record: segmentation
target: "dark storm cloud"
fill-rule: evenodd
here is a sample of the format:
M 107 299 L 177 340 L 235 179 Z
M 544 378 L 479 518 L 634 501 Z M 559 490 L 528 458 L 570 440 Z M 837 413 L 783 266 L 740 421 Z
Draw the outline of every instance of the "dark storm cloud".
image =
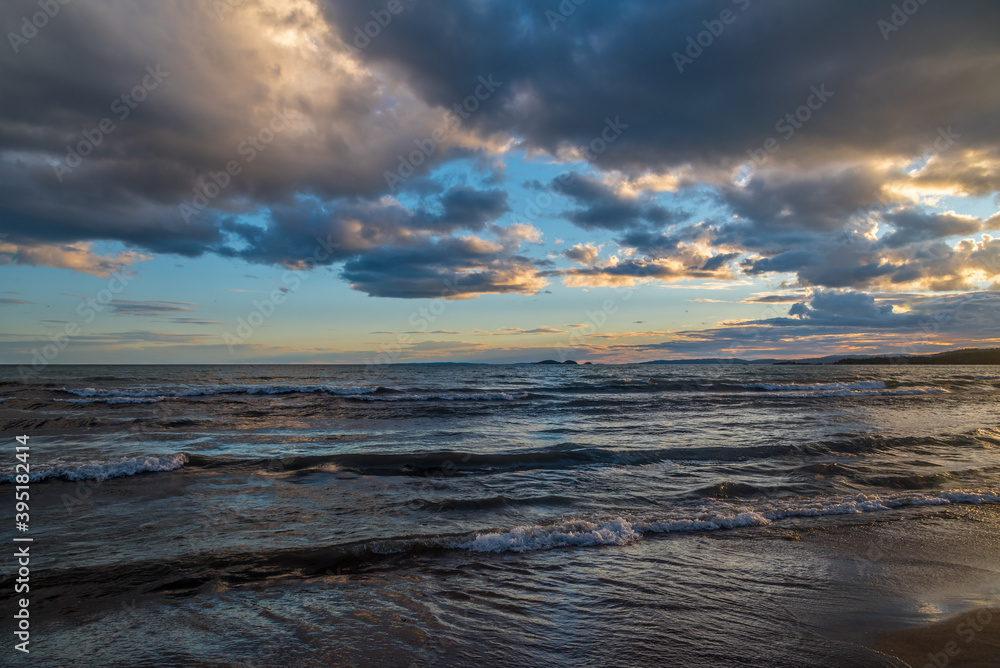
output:
M 211 215 L 203 215 L 186 224 L 175 206 L 160 202 L 137 199 L 135 193 L 129 191 L 129 183 L 115 180 L 69 181 L 59 185 L 50 167 L 43 165 L 30 165 L 20 159 L 10 162 L 0 160 L 0 226 L 6 233 L 6 241 L 20 245 L 57 244 L 87 241 L 114 240 L 157 253 L 169 253 L 192 257 L 203 254 L 210 244 L 219 242 L 220 235 Z
M 882 238 L 882 244 L 892 248 L 897 248 L 915 242 L 932 240 L 952 236 L 965 236 L 974 234 L 983 230 L 984 226 L 980 219 L 952 214 L 935 214 L 909 209 L 890 212 L 884 216 L 884 220 L 895 228 L 893 232 Z
M 789 310 L 789 318 L 776 318 L 758 322 L 758 324 L 768 324 L 776 326 L 808 326 L 821 325 L 826 326 L 892 328 L 915 324 L 915 317 L 895 314 L 892 305 L 876 305 L 874 297 L 867 294 L 850 291 L 818 290 L 813 292 L 808 302 L 796 302 Z
M 637 279 L 654 279 L 670 281 L 689 279 L 733 279 L 733 271 L 722 262 L 714 262 L 712 258 L 701 258 L 693 254 L 687 263 L 661 263 L 644 258 L 628 259 L 617 263 L 586 267 L 577 267 L 554 272 L 566 278 L 570 285 L 615 285 L 632 284 Z
M 590 143 L 605 117 L 620 116 L 630 125 L 611 149 L 589 156 L 595 165 L 634 174 L 691 165 L 706 172 L 752 162 L 769 137 L 777 142 L 744 187 L 717 180 L 718 200 L 741 220 L 716 227 L 710 241 L 728 250 L 721 258 L 739 250 L 754 256 L 744 265 L 749 273 L 795 272 L 802 284 L 853 288 L 921 281 L 928 285 L 939 254 L 916 244 L 973 230 L 971 222 L 918 228 L 903 218 L 883 246 L 906 251 L 889 258 L 851 239 L 851 220 L 879 201 L 907 203 L 885 189 L 892 182 L 908 178 L 917 185 L 946 185 L 973 195 L 1000 190 L 1000 90 L 992 84 L 991 65 L 1000 50 L 989 27 L 1000 18 L 1000 6 L 985 2 L 923 4 L 902 29 L 884 34 L 876 22 L 890 17 L 892 7 L 851 0 L 839 3 L 672 3 L 584 3 L 553 31 L 545 17 L 546 3 L 424 3 L 364 49 L 365 59 L 404 70 L 426 99 L 442 104 L 459 95 L 476 72 L 489 71 L 505 81 L 501 103 L 476 116 L 475 123 L 488 130 L 512 130 L 530 147 L 551 151 Z M 618 241 L 646 255 L 649 262 L 676 256 L 678 239 L 644 227 L 675 223 L 661 211 L 645 212 L 641 201 L 620 197 L 594 178 L 578 178 L 562 190 L 582 206 L 564 216 L 582 228 L 621 231 Z M 674 66 L 674 54 L 726 8 L 736 11 L 736 20 L 681 73 Z M 342 28 L 365 23 L 368 3 L 340 2 L 327 6 Z M 819 88 L 828 92 L 820 108 L 788 120 Z M 910 177 L 902 171 L 905 160 L 931 157 L 927 168 Z M 955 272 L 937 286 L 964 284 Z M 904 163 L 884 167 L 886 157 L 902 158 Z
M 744 220 L 743 224 L 729 224 L 719 236 L 724 240 L 729 236 L 742 245 L 763 251 L 780 248 L 786 245 L 812 241 L 818 233 L 836 233 L 847 225 L 851 216 L 867 209 L 875 200 L 880 191 L 880 183 L 886 176 L 869 169 L 849 169 L 841 171 L 826 171 L 816 174 L 756 174 L 743 188 L 730 185 L 720 188 L 720 199 L 731 211 Z
M 634 229 L 620 236 L 618 240 L 624 247 L 634 248 L 639 252 L 652 257 L 661 257 L 668 256 L 678 250 L 679 240 L 676 236 L 667 235 L 659 231 L 651 231 L 644 229 Z
M 442 211 L 440 215 L 421 213 L 415 222 L 443 231 L 453 231 L 459 229 L 481 230 L 488 223 L 510 210 L 507 204 L 507 192 L 500 190 L 490 190 L 482 191 L 469 187 L 453 187 L 439 199 Z
M 1000 239 L 985 237 L 980 241 L 969 239 L 961 241 L 953 247 L 939 240 L 913 243 L 897 248 L 888 248 L 881 241 L 856 236 L 839 240 L 816 239 L 810 249 L 785 251 L 774 256 L 741 261 L 741 270 L 747 275 L 764 275 L 794 272 L 802 285 L 864 289 L 899 289 L 905 285 L 914 285 L 923 289 L 938 291 L 971 290 L 976 288 L 971 281 L 974 276 L 993 277 L 1000 273 Z
M 442 114 L 402 95 L 386 96 L 372 73 L 347 67 L 346 48 L 327 41 L 325 24 L 309 3 L 298 0 L 278 9 L 267 3 L 248 3 L 221 21 L 209 4 L 187 0 L 179 5 L 137 4 L 129 0 L 81 1 L 64 6 L 37 37 L 17 51 L 0 48 L 0 228 L 19 249 L 89 241 L 117 241 L 145 251 L 195 256 L 211 251 L 240 254 L 228 244 L 229 237 L 250 238 L 230 222 L 232 215 L 256 212 L 263 206 L 292 206 L 298 193 L 324 200 L 380 194 L 387 187 L 383 173 L 442 122 Z M 482 206 L 501 207 L 503 195 L 486 202 L 462 202 L 462 193 L 456 193 L 437 222 L 445 229 L 483 225 Z M 19 18 L 39 10 L 35 1 L 14 0 L 0 9 L 0 19 L 7 30 L 19 30 Z M 185 217 L 178 208 L 208 191 L 209 208 Z M 424 176 L 414 175 L 411 186 L 416 191 L 433 192 Z M 446 138 L 429 162 L 441 161 L 453 149 Z M 290 43 L 275 30 L 297 31 L 304 39 Z M 267 261 L 268 248 L 244 254 Z M 29 263 L 24 254 L 10 253 L 12 261 Z M 235 163 L 238 174 L 226 174 L 228 163 Z M 388 100 L 397 107 L 385 114 Z
M 567 173 L 553 180 L 550 188 L 567 196 L 585 208 L 568 211 L 563 215 L 581 228 L 590 230 L 601 229 L 616 231 L 647 224 L 665 225 L 675 221 L 684 215 L 674 213 L 659 205 L 620 196 L 611 188 L 592 177 L 575 173 Z
M 619 115 L 631 126 L 613 147 L 595 159 L 602 166 L 646 168 L 687 163 L 746 162 L 746 151 L 775 135 L 775 122 L 807 101 L 811 86 L 826 84 L 833 93 L 829 105 L 775 155 L 775 160 L 794 149 L 801 158 L 818 146 L 839 154 L 883 152 L 922 153 L 929 133 L 942 123 L 964 128 L 963 139 L 996 147 L 1000 93 L 995 86 L 991 55 L 1000 49 L 994 36 L 1000 7 L 989 1 L 920 4 L 919 13 L 886 42 L 876 23 L 893 12 L 891 5 L 857 0 L 805 4 L 786 0 L 767 3 L 699 2 L 590 2 L 577 6 L 570 18 L 553 30 L 546 16 L 550 2 L 455 2 L 428 0 L 399 19 L 361 52 L 364 59 L 400 68 L 428 101 L 445 106 L 468 94 L 468 83 L 487 71 L 505 81 L 499 103 L 477 115 L 475 122 L 494 130 L 515 130 L 528 144 L 554 151 L 561 145 L 580 145 L 593 139 L 605 117 Z M 738 16 L 683 73 L 678 73 L 673 57 L 726 8 Z M 346 41 L 352 39 L 352 29 L 371 20 L 369 12 L 377 2 L 339 1 L 324 5 Z
M 908 312 L 894 312 L 894 305 L 871 295 L 849 290 L 814 290 L 807 300 L 793 304 L 789 310 L 789 317 L 780 317 L 751 321 L 751 325 L 762 325 L 779 328 L 815 329 L 826 332 L 838 328 L 857 330 L 918 330 L 928 332 L 941 330 L 954 334 L 962 333 L 976 337 L 989 338 L 989 329 L 995 326 L 995 308 L 1000 305 L 1000 294 L 987 292 L 931 297 L 911 294 L 907 300 Z
M 342 275 L 354 288 L 378 297 L 463 299 L 481 294 L 514 292 L 534 294 L 547 284 L 539 274 L 536 262 L 495 244 L 472 238 L 447 238 L 430 241 L 420 247 L 402 248 L 381 248 L 345 263 Z
M 949 214 L 925 215 L 888 186 L 900 181 L 962 194 L 991 195 L 1000 189 L 1000 90 L 996 83 L 1000 5 L 986 0 L 924 3 L 900 30 L 884 34 L 876 23 L 891 14 L 893 6 L 859 0 L 816 2 L 645 1 L 585 2 L 553 29 L 550 2 L 421 0 L 352 53 L 356 30 L 386 3 L 355 0 L 245 3 L 222 19 L 205 2 L 138 3 L 133 0 L 73 0 L 28 44 L 0 50 L 0 229 L 5 235 L 0 261 L 61 266 L 102 274 L 133 259 L 108 260 L 74 244 L 117 240 L 133 250 L 195 257 L 205 252 L 297 268 L 323 248 L 325 264 L 349 260 L 342 275 L 368 294 L 391 296 L 437 294 L 430 285 L 456 269 L 486 292 L 536 290 L 538 264 L 516 255 L 505 242 L 469 256 L 462 231 L 482 232 L 508 209 L 504 189 L 446 188 L 428 175 L 455 158 L 470 158 L 485 175 L 481 183 L 504 184 L 503 167 L 491 159 L 512 144 L 557 156 L 571 151 L 597 169 L 617 169 L 625 180 L 678 169 L 681 192 L 703 185 L 735 219 L 675 229 L 687 216 L 660 206 L 647 194 L 626 196 L 593 177 L 580 176 L 562 190 L 577 205 L 564 216 L 585 230 L 609 230 L 641 256 L 612 267 L 574 269 L 576 279 L 719 277 L 743 253 L 742 269 L 753 276 L 790 271 L 801 285 L 862 288 L 970 289 L 970 266 L 994 266 L 995 243 L 949 247 L 941 239 L 972 233 L 973 221 Z M 726 8 L 737 17 L 679 72 L 675 57 Z M 878 241 L 858 236 L 858 216 L 878 197 L 888 198 L 885 222 L 892 229 Z M 385 176 L 407 162 L 417 166 L 397 190 L 435 201 L 411 209 L 380 198 L 391 191 Z M 10 0 L 0 10 L 4 32 L 19 30 L 20 17 L 38 11 L 34 0 Z M 761 153 L 770 137 L 776 141 L 744 185 L 732 184 L 732 171 Z M 831 93 L 801 121 L 777 123 L 809 101 L 817 86 Z M 73 167 L 68 153 L 91 136 L 92 152 Z M 397 256 L 413 284 L 392 277 L 389 259 Z M 200 198 L 207 206 L 188 218 L 177 208 Z M 601 137 L 610 122 L 622 125 L 613 142 Z M 498 83 L 477 99 L 484 76 Z M 904 169 L 908 160 L 927 162 L 918 171 Z M 430 251 L 456 253 L 454 258 L 429 258 Z M 107 117 L 114 131 L 94 134 Z
M 765 295 L 752 297 L 742 300 L 742 303 L 761 303 L 765 304 L 782 303 L 796 303 L 802 296 L 798 294 L 776 294 L 774 295 Z
M 813 250 L 800 250 L 783 252 L 771 257 L 744 261 L 741 268 L 746 275 L 763 275 L 779 273 L 795 273 L 800 281 L 808 285 L 835 287 L 864 286 L 879 278 L 889 276 L 902 267 L 889 263 L 882 263 L 873 249 L 846 244 L 838 247 L 830 246 L 817 248 Z
M 978 343 L 995 337 L 997 310 L 1000 306 L 1000 294 L 993 292 L 977 292 L 930 297 L 923 295 L 907 295 L 909 313 L 892 313 L 888 304 L 874 302 L 870 296 L 850 291 L 815 291 L 807 300 L 792 307 L 799 315 L 757 320 L 693 331 L 676 332 L 671 340 L 655 344 L 618 346 L 622 350 L 632 350 L 662 357 L 664 353 L 694 357 L 748 357 L 769 358 L 790 355 L 839 353 L 848 348 L 860 354 L 876 354 L 938 352 L 944 348 Z
M 508 210 L 506 192 L 498 190 L 481 191 L 467 187 L 457 187 L 449 190 L 435 201 L 431 210 L 423 209 L 410 210 L 394 202 L 374 202 L 355 198 L 330 202 L 303 197 L 290 204 L 273 205 L 267 213 L 263 226 L 229 218 L 221 223 L 221 228 L 229 238 L 215 249 L 219 254 L 262 263 L 274 263 L 296 268 L 305 258 L 321 265 L 331 264 L 388 246 L 418 246 L 425 243 L 431 234 L 444 234 L 463 230 L 480 231 Z

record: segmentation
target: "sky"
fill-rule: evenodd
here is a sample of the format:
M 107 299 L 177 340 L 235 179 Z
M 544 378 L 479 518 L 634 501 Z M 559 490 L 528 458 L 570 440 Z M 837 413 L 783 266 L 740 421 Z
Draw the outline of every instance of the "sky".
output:
M 6 0 L 0 14 L 0 361 L 36 371 L 61 363 L 312 363 L 525 362 L 548 358 L 616 362 L 714 357 L 791 358 L 839 354 L 925 353 L 1000 343 L 1000 4 L 986 0 L 832 1 L 348 0 Z

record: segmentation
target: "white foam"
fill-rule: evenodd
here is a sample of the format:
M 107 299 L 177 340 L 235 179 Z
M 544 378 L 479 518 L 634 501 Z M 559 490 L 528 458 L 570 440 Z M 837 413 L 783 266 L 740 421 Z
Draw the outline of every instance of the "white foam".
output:
M 174 455 L 135 457 L 108 462 L 94 461 L 42 469 L 34 469 L 29 474 L 29 480 L 33 482 L 53 478 L 61 478 L 72 481 L 87 480 L 100 480 L 133 475 L 144 472 L 162 472 L 175 470 L 184 466 L 189 461 L 185 454 L 179 453 Z M 11 472 L 4 474 L 0 480 L 7 482 L 15 482 L 15 474 Z
M 101 397 L 74 399 L 67 400 L 67 403 L 81 404 L 100 403 L 105 403 L 110 405 L 121 404 L 139 404 L 158 403 L 168 399 L 164 396 L 136 397 L 120 396 L 115 397 Z
M 872 396 L 907 396 L 951 393 L 947 389 L 936 387 L 930 388 L 919 388 L 874 390 L 856 389 L 807 391 L 767 393 L 754 396 L 803 398 L 820 397 L 849 397 Z
M 573 546 L 612 545 L 625 545 L 641 538 L 641 534 L 625 518 L 616 518 L 611 521 L 599 524 L 583 521 L 579 521 L 544 527 L 538 526 L 521 526 L 507 532 L 479 534 L 471 541 L 455 545 L 454 547 L 480 552 L 503 552 L 510 551 L 519 552 Z
M 909 506 L 1000 503 L 1000 491 L 986 490 L 970 490 L 931 494 L 916 492 L 880 495 L 859 494 L 853 497 L 773 500 L 744 505 L 718 501 L 710 501 L 692 506 L 680 506 L 663 514 L 619 517 L 601 521 L 578 520 L 543 526 L 520 526 L 509 530 L 477 534 L 470 540 L 452 544 L 452 548 L 483 552 L 519 552 L 576 546 L 623 545 L 640 540 L 645 533 L 695 532 L 769 525 L 785 519 L 881 512 Z
M 460 393 L 438 394 L 414 394 L 367 396 L 355 396 L 354 399 L 368 401 L 429 401 L 433 400 L 448 401 L 508 401 L 527 398 L 528 393 L 513 394 L 501 392 L 499 393 Z

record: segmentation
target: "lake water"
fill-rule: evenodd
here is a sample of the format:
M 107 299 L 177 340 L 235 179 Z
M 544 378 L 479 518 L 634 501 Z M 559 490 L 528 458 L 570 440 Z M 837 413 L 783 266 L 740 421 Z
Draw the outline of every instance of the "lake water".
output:
M 33 652 L 25 658 L 5 643 L 1 655 L 6 665 L 308 666 L 345 665 L 896 665 L 848 638 L 847 627 L 879 612 L 880 601 L 913 594 L 880 574 L 895 557 L 883 547 L 865 548 L 867 535 L 906 526 L 938 537 L 973 532 L 979 510 L 1000 502 L 1000 372 L 994 367 L 678 365 L 572 366 L 503 365 L 50 367 L 43 376 L 22 383 L 14 367 L 0 367 L 0 418 L 4 439 L 0 494 L 12 498 L 15 435 L 30 436 Z M 1 598 L 11 608 L 14 572 L 5 560 Z M 5 504 L 4 541 L 13 533 L 13 502 Z

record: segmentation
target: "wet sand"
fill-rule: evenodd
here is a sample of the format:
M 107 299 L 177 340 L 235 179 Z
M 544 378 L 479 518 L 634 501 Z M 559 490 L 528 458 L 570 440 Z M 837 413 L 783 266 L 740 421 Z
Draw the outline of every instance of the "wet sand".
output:
M 876 639 L 875 649 L 900 660 L 913 667 L 950 668 L 983 668 L 1000 666 L 1000 608 L 981 608 L 957 615 L 947 620 L 922 627 L 886 633 Z
M 845 557 L 841 579 L 850 581 L 857 594 L 849 609 L 841 610 L 842 621 L 826 631 L 838 640 L 871 648 L 912 668 L 1000 667 L 1000 508 L 984 505 L 943 511 L 928 508 L 923 519 L 911 517 L 894 521 L 885 516 L 864 527 L 864 520 L 850 530 L 846 526 L 801 532 L 803 541 L 838 550 Z

